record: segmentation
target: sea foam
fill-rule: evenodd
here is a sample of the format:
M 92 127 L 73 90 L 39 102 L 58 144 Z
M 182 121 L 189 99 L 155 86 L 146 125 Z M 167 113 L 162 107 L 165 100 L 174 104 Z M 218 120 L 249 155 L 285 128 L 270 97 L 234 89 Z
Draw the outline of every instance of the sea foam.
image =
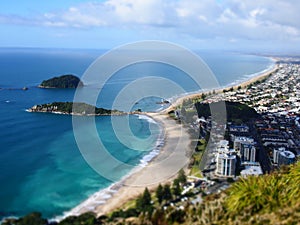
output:
M 109 199 L 113 197 L 114 194 L 118 192 L 121 187 L 123 187 L 125 182 L 129 177 L 138 172 L 147 165 L 159 154 L 161 149 L 164 145 L 164 134 L 162 126 L 155 121 L 155 120 L 148 116 L 144 115 L 138 115 L 138 118 L 148 121 L 149 123 L 158 124 L 160 131 L 159 135 L 155 144 L 152 150 L 141 159 L 139 164 L 127 174 L 120 179 L 120 181 L 113 183 L 105 189 L 102 189 L 97 192 L 93 194 L 81 203 L 69 211 L 64 212 L 63 215 L 57 216 L 49 220 L 58 222 L 69 216 L 77 216 L 85 212 L 91 211 L 95 211 L 98 207 L 105 204 Z

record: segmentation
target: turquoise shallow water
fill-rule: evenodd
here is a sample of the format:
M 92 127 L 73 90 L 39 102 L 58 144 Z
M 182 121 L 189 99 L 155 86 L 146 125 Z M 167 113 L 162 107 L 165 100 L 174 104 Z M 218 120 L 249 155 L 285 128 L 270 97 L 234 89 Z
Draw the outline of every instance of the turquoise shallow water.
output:
M 36 104 L 57 101 L 72 101 L 74 94 L 74 90 L 52 90 L 35 88 L 41 81 L 60 74 L 73 73 L 81 76 L 87 68 L 103 51 L 32 49 L 0 49 L 0 172 L 0 200 L 0 217 L 13 216 L 20 216 L 35 210 L 41 211 L 45 217 L 51 218 L 60 215 L 74 207 L 93 193 L 108 186 L 113 183 L 97 173 L 84 161 L 76 144 L 72 128 L 71 116 L 37 113 L 29 113 L 24 110 Z M 223 86 L 261 71 L 269 67 L 273 63 L 268 59 L 255 56 L 248 56 L 228 53 L 224 54 L 208 52 L 199 53 L 210 66 L 219 81 Z M 187 92 L 196 91 L 197 87 L 178 70 L 162 64 L 146 63 L 129 67 L 119 72 L 104 87 L 103 96 L 98 99 L 97 105 L 109 108 L 118 90 L 138 77 L 145 76 L 163 76 L 176 82 L 181 83 Z M 119 142 L 113 131 L 109 117 L 96 117 L 98 134 L 111 155 L 133 167 L 152 158 L 146 156 L 157 144 L 155 138 L 131 146 L 143 151 L 134 150 L 125 146 Z M 160 130 L 158 125 L 151 123 L 145 118 L 132 115 L 129 119 L 132 132 L 139 137 L 145 140 L 152 133 L 155 137 L 159 137 Z M 162 107 L 156 102 L 162 99 L 153 97 L 144 100 L 133 106 L 147 111 L 156 110 Z M 120 178 L 130 171 L 113 168 L 109 168 L 111 173 Z M 24 86 L 30 87 L 28 91 L 19 90 Z M 123 133 L 125 138 L 129 134 Z

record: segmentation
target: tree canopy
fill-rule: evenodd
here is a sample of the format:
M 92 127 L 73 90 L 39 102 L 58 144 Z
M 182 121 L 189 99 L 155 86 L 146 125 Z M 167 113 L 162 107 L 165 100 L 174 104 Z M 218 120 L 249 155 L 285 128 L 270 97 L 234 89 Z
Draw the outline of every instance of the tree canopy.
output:
M 259 114 L 252 108 L 244 104 L 236 102 L 230 102 L 226 101 L 225 103 L 226 107 L 227 119 L 229 121 L 233 121 L 238 120 L 243 122 L 247 122 L 248 121 L 252 118 L 258 118 Z M 195 105 L 198 115 L 199 118 L 203 117 L 207 118 L 207 117 L 211 116 L 210 105 L 210 104 L 198 102 Z M 211 103 L 211 105 L 218 104 L 218 102 L 214 103 Z M 215 115 L 216 119 L 219 115 Z M 219 112 L 214 112 L 217 113 Z
M 52 78 L 47 80 L 45 80 L 38 86 L 45 88 L 75 88 L 83 86 L 83 82 L 77 77 L 73 75 L 69 74 L 68 75 L 64 75 L 57 77 Z

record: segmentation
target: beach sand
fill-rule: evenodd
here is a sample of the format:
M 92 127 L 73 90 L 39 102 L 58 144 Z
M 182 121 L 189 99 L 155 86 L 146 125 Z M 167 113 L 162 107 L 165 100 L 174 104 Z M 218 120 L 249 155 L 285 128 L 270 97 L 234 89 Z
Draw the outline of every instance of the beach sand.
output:
M 145 187 L 151 190 L 157 187 L 159 183 L 163 184 L 174 179 L 177 175 L 177 173 L 180 169 L 185 167 L 189 161 L 188 154 L 191 140 L 186 128 L 182 125 L 177 123 L 167 115 L 162 113 L 147 113 L 147 116 L 151 117 L 163 127 L 164 131 L 165 143 L 158 156 L 153 159 L 148 165 L 132 175 L 124 181 L 122 185 L 116 193 L 104 204 L 97 207 L 96 212 L 98 216 L 108 213 L 115 209 L 120 208 L 128 201 L 135 198 L 144 191 Z
M 152 159 L 145 167 L 137 166 L 131 174 L 124 178 L 119 182 L 115 183 L 109 187 L 94 194 L 71 210 L 63 215 L 52 219 L 55 221 L 60 221 L 64 218 L 72 215 L 77 216 L 89 211 L 93 212 L 98 216 L 106 214 L 116 209 L 121 208 L 130 200 L 135 198 L 145 190 L 146 186 L 150 191 L 157 187 L 159 183 L 163 184 L 172 181 L 177 175 L 179 170 L 186 167 L 189 162 L 189 156 L 192 148 L 190 144 L 192 142 L 187 128 L 177 122 L 164 113 L 159 112 L 157 113 L 142 113 L 156 121 L 162 129 L 164 139 L 164 143 L 160 149 L 159 154 Z
M 77 215 L 89 211 L 94 211 L 98 216 L 106 214 L 124 206 L 129 201 L 136 198 L 138 195 L 142 194 L 146 187 L 151 190 L 157 187 L 159 183 L 163 184 L 172 181 L 177 176 L 177 172 L 182 168 L 185 168 L 189 161 L 188 153 L 190 152 L 191 148 L 190 144 L 191 140 L 190 136 L 185 127 L 169 117 L 167 112 L 174 109 L 181 104 L 186 99 L 199 98 L 203 93 L 207 94 L 209 92 L 199 92 L 201 93 L 187 95 L 179 98 L 174 101 L 170 107 L 158 113 L 146 113 L 147 116 L 151 117 L 163 127 L 164 131 L 165 143 L 157 156 L 145 167 L 140 169 L 132 174 L 121 182 L 114 185 L 112 187 L 113 192 L 109 192 L 111 196 L 103 201 L 103 197 L 99 199 L 100 204 L 88 204 L 84 207 L 79 206 L 70 214 Z M 238 86 L 244 87 L 268 76 L 273 72 L 278 69 L 278 65 L 276 63 L 275 66 L 268 71 L 243 82 L 233 86 L 234 90 L 238 88 Z M 232 87 L 228 87 L 215 90 L 216 93 L 220 93 L 225 89 L 229 89 Z M 97 196 L 94 196 L 93 203 L 97 202 Z

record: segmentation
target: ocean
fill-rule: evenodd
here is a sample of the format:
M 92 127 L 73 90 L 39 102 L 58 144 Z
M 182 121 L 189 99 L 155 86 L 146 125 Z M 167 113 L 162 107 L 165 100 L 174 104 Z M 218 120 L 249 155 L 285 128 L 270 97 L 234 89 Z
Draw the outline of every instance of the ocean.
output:
M 25 110 L 36 104 L 47 103 L 55 101 L 72 101 L 76 90 L 52 89 L 41 89 L 36 87 L 44 80 L 56 76 L 70 73 L 81 77 L 90 64 L 99 56 L 106 51 L 102 50 L 35 49 L 28 48 L 0 48 L 0 182 L 0 218 L 11 216 L 21 216 L 33 211 L 39 211 L 47 218 L 53 218 L 67 213 L 94 193 L 108 188 L 114 182 L 94 171 L 83 158 L 77 146 L 72 127 L 72 117 L 67 115 L 61 115 L 41 113 L 30 113 Z M 121 162 L 130 165 L 126 169 L 108 168 L 109 173 L 117 180 L 127 175 L 137 166 L 143 166 L 156 155 L 163 140 L 160 126 L 145 116 L 129 115 L 130 130 L 143 142 L 134 143 L 130 146 L 123 144 L 116 135 L 109 116 L 96 117 L 95 121 L 98 134 L 109 154 Z M 254 76 L 271 67 L 274 63 L 271 59 L 259 56 L 220 52 L 201 51 L 197 52 L 212 70 L 221 86 L 231 85 Z M 194 92 L 198 90 L 196 85 L 183 75 L 182 71 L 161 63 L 145 62 L 124 68 L 116 73 L 103 87 L 103 93 L 97 100 L 97 107 L 111 108 L 118 93 L 122 88 L 138 78 L 158 75 L 182 84 L 185 92 Z M 160 110 L 162 105 L 158 104 L 162 99 L 157 96 L 150 96 L 132 104 L 132 109 L 140 109 L 144 111 L 153 111 Z M 121 124 L 127 117 L 121 115 L 118 119 Z M 122 139 L 127 139 L 128 133 L 122 132 Z M 107 192 L 103 193 L 103 199 L 111 197 Z M 21 89 L 28 86 L 27 92 Z M 82 136 L 88 135 L 82 132 Z

